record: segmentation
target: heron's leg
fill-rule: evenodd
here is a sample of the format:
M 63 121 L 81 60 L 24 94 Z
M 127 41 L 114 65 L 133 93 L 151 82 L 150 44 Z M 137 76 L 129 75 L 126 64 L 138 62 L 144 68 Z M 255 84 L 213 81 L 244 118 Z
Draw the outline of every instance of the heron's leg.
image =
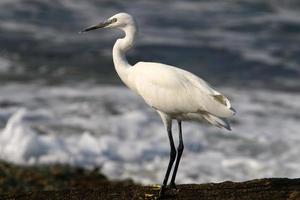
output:
M 163 193 L 168 181 L 169 176 L 171 169 L 176 157 L 176 151 L 173 139 L 172 132 L 171 130 L 168 130 L 168 134 L 170 145 L 170 157 L 168 166 L 163 182 L 163 184 L 160 191 L 160 196 Z
M 174 168 L 171 180 L 170 185 L 171 188 L 175 188 L 176 187 L 175 185 L 175 181 L 178 168 L 180 161 L 184 148 L 183 140 L 182 135 L 182 130 L 181 121 L 178 121 L 179 137 L 179 144 L 177 150 L 177 157 Z

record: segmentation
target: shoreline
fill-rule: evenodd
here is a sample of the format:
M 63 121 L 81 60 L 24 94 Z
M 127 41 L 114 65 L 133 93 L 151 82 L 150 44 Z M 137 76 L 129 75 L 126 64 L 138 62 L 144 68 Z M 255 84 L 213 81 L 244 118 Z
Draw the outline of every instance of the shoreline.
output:
M 259 179 L 243 182 L 232 182 L 228 181 L 220 183 L 190 184 L 178 185 L 176 189 L 167 189 L 164 195 L 161 199 L 171 200 L 172 199 L 180 199 L 191 200 L 195 199 L 208 200 L 214 199 L 215 200 L 274 200 L 300 200 L 300 179 L 274 178 L 269 179 Z M 156 200 L 159 192 L 159 187 L 155 186 L 142 186 L 133 184 L 115 183 L 108 182 L 100 184 L 97 188 L 92 189 L 92 188 L 73 189 L 52 191 L 38 191 L 16 194 L 8 194 L 0 197 L 0 199 L 51 199 L 55 200 L 64 199 L 80 200 L 84 199 L 95 200 L 127 199 L 130 200 L 134 199 L 141 200 L 139 199 Z
M 92 170 L 87 170 L 60 164 L 36 166 L 19 166 L 0 161 L 0 199 L 52 199 L 56 200 L 63 199 L 81 200 L 83 199 L 94 200 L 99 199 L 103 200 L 120 199 L 143 199 L 152 200 L 157 199 L 160 187 L 155 185 L 151 186 L 143 186 L 135 183 L 131 180 L 115 181 L 109 180 L 101 173 L 99 167 Z M 257 179 L 244 182 L 235 182 L 227 181 L 220 183 L 188 184 L 178 185 L 176 189 L 167 189 L 164 196 L 160 199 L 195 199 L 208 200 L 212 199 L 217 200 L 270 200 L 300 200 L 300 179 L 276 178 L 266 178 L 264 179 Z

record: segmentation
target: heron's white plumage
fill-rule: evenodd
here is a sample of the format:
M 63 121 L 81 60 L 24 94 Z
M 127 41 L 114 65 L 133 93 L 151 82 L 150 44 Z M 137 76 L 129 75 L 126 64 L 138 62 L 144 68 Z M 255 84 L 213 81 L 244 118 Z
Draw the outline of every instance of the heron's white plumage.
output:
M 191 73 L 187 71 L 167 65 L 149 62 L 139 62 L 129 70 L 128 79 L 137 93 L 142 96 L 145 101 L 151 106 L 158 110 L 171 115 L 176 118 L 182 115 L 181 118 L 186 114 L 192 113 L 201 115 L 206 114 L 210 114 L 221 118 L 233 116 L 234 111 L 230 109 L 230 104 L 228 99 L 213 89 L 203 80 Z
M 230 128 L 227 118 L 232 116 L 235 112 L 231 105 L 229 100 L 223 95 L 218 92 L 202 79 L 191 73 L 182 69 L 160 63 L 148 62 L 139 62 L 132 67 L 127 61 L 125 54 L 133 45 L 137 35 L 137 30 L 135 21 L 128 13 L 120 13 L 109 18 L 107 28 L 119 28 L 125 32 L 125 37 L 116 41 L 113 50 L 113 59 L 116 70 L 119 76 L 127 86 L 142 97 L 148 105 L 156 109 L 167 127 L 172 123 L 172 119 L 200 121 L 206 120 L 210 123 L 219 127 Z
M 170 158 L 163 184 L 160 191 L 160 196 L 167 184 L 171 169 L 176 157 L 176 160 L 170 184 L 170 187 L 174 187 L 178 167 L 184 147 L 182 133 L 181 121 L 187 120 L 198 121 L 206 121 L 218 127 L 222 127 L 230 130 L 230 126 L 227 118 L 232 116 L 235 111 L 231 106 L 230 102 L 226 97 L 215 90 L 207 83 L 202 79 L 191 73 L 182 69 L 160 63 L 148 62 L 140 62 L 132 66 L 127 62 L 125 54 L 133 45 L 137 35 L 137 28 L 134 19 L 128 13 L 120 13 L 110 18 L 106 21 L 83 30 L 88 31 L 100 28 L 118 28 L 125 32 L 125 37 L 117 40 L 113 48 L 113 61 L 117 72 L 122 81 L 132 90 L 141 96 L 149 106 L 153 107 L 159 114 L 167 130 L 170 143 Z M 178 120 L 179 140 L 179 144 L 176 153 L 172 133 L 172 119 Z

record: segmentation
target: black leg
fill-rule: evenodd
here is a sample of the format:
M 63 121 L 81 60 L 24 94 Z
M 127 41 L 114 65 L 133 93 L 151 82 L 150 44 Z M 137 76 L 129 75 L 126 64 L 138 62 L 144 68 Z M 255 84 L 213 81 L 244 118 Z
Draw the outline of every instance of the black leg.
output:
M 170 157 L 168 166 L 164 179 L 163 184 L 161 188 L 160 195 L 163 193 L 168 181 L 169 176 L 171 169 L 176 157 L 176 151 L 173 139 L 172 132 L 171 130 L 168 130 L 168 134 L 170 145 Z
M 182 130 L 181 121 L 178 121 L 179 137 L 179 144 L 177 150 L 177 158 L 176 160 L 174 169 L 170 184 L 171 188 L 175 188 L 176 187 L 175 185 L 175 181 L 178 168 L 180 161 L 184 148 L 183 140 L 182 135 Z

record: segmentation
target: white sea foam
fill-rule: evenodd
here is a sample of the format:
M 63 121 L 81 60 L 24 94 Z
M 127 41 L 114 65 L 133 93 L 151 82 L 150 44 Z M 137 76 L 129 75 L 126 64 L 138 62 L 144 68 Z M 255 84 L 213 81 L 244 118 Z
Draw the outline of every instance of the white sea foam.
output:
M 8 71 L 11 67 L 12 65 L 11 61 L 5 58 L 1 57 L 0 58 L 0 73 L 4 73 Z
M 160 183 L 164 174 L 169 156 L 169 148 L 167 135 L 159 118 L 156 113 L 146 106 L 141 99 L 123 87 L 102 86 L 100 87 L 84 85 L 73 87 L 39 87 L 32 85 L 9 85 L 0 87 L 1 96 L 0 102 L 11 100 L 15 103 L 10 106 L 1 108 L 1 117 L 8 120 L 0 135 L 0 157 L 5 160 L 20 164 L 52 163 L 56 162 L 82 166 L 88 168 L 100 166 L 103 172 L 111 178 L 130 178 L 143 183 Z M 262 177 L 284 176 L 295 177 L 299 175 L 299 143 L 300 139 L 299 130 L 299 106 L 300 95 L 296 93 L 290 93 L 259 90 L 246 90 L 224 88 L 220 90 L 232 98 L 233 104 L 238 112 L 233 121 L 233 132 L 223 131 L 215 127 L 190 123 L 184 123 L 183 129 L 184 133 L 185 150 L 179 170 L 178 183 L 232 180 L 243 180 Z M 174 125 L 174 138 L 177 138 L 177 129 Z

